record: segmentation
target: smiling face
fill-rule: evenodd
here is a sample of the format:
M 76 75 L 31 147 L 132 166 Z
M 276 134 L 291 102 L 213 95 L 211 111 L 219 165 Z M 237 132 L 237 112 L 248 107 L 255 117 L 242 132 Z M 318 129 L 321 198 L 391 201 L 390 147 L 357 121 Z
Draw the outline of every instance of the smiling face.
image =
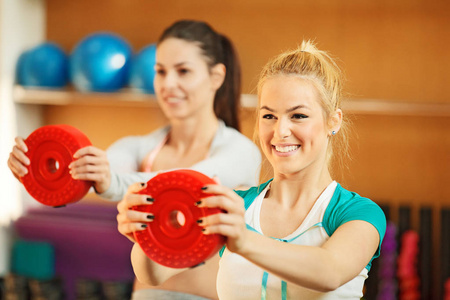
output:
M 327 168 L 326 157 L 330 129 L 327 125 L 317 90 L 311 82 L 295 76 L 279 75 L 265 80 L 260 93 L 259 108 L 259 136 L 262 149 L 273 168 L 275 176 L 288 176 L 297 174 L 306 170 L 320 170 Z
M 201 50 L 196 43 L 174 38 L 168 38 L 160 43 L 157 48 L 156 69 L 156 74 L 154 83 L 156 95 L 161 108 L 168 119 L 179 118 L 183 119 L 195 116 L 200 113 L 213 114 L 213 102 L 216 91 L 219 87 L 213 71 L 209 69 L 205 56 L 202 55 Z

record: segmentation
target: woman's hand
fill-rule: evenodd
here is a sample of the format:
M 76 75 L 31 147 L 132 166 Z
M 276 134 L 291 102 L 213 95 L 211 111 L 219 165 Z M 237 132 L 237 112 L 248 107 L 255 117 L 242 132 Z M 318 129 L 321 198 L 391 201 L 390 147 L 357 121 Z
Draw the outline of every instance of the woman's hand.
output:
M 216 185 L 206 185 L 204 191 L 205 193 L 209 193 L 214 195 L 202 199 L 198 206 L 201 207 L 221 208 L 225 212 L 210 215 L 201 219 L 199 224 L 203 227 L 204 234 L 220 234 L 227 237 L 226 245 L 230 251 L 238 253 L 244 249 L 247 241 L 246 236 L 248 232 L 244 218 L 245 211 L 243 199 L 232 190 L 224 186 Z
M 118 231 L 123 235 L 133 242 L 136 242 L 134 238 L 133 232 L 143 230 L 147 227 L 146 223 L 152 221 L 154 217 L 154 215 L 143 212 L 137 211 L 130 209 L 134 206 L 141 205 L 147 205 L 153 203 L 153 198 L 149 195 L 135 194 L 146 187 L 146 183 L 136 183 L 131 185 L 128 190 L 123 199 L 119 202 L 117 206 L 118 212 L 117 218 L 118 226 Z
M 94 187 L 97 193 L 103 193 L 109 188 L 111 181 L 111 174 L 106 152 L 93 146 L 88 146 L 78 150 L 74 155 L 75 160 L 69 165 L 70 173 L 74 179 L 80 180 L 93 181 L 94 183 Z
M 29 173 L 27 168 L 30 164 L 30 160 L 25 154 L 28 150 L 28 148 L 24 141 L 24 139 L 20 137 L 15 137 L 15 143 L 16 143 L 11 152 L 7 163 L 14 176 L 20 181 L 20 177 L 22 177 Z

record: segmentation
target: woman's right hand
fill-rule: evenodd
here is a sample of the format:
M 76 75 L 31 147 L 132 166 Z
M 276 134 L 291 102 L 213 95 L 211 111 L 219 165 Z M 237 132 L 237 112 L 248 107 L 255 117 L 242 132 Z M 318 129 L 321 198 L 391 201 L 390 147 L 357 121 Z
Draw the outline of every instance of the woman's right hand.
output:
M 100 194 L 108 190 L 111 183 L 111 173 L 108 158 L 106 152 L 94 146 L 86 146 L 76 151 L 73 156 L 74 160 L 68 166 L 73 179 L 79 180 L 92 181 L 96 192 Z
M 132 210 L 132 206 L 143 205 L 151 205 L 154 200 L 150 195 L 135 194 L 146 187 L 146 183 L 135 183 L 129 187 L 127 192 L 122 200 L 118 203 L 117 207 L 118 213 L 117 217 L 118 227 L 118 231 L 123 235 L 133 242 L 137 242 L 136 241 L 133 234 L 135 231 L 139 231 L 143 230 L 147 227 L 147 223 L 153 221 L 154 215 L 134 210 Z
M 28 174 L 28 168 L 27 168 L 30 164 L 30 159 L 26 155 L 28 148 L 23 138 L 19 137 L 15 137 L 15 144 L 11 152 L 7 163 L 14 176 L 20 181 L 22 180 L 20 178 Z

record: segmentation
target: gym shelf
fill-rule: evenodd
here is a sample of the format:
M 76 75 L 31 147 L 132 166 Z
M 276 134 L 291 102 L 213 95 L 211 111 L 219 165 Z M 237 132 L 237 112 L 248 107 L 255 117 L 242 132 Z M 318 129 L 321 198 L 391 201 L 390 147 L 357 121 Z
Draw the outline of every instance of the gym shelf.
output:
M 43 105 L 90 105 L 121 106 L 140 106 L 144 107 L 155 106 L 157 105 L 155 97 L 153 95 L 141 93 L 130 89 L 125 89 L 112 93 L 88 92 L 80 92 L 73 89 L 56 89 L 52 90 L 48 89 L 31 88 L 15 85 L 13 92 L 13 96 L 16 103 Z
M 54 90 L 33 88 L 26 88 L 22 86 L 16 85 L 13 92 L 15 103 L 42 105 L 91 105 L 147 107 L 158 106 L 154 95 L 146 94 L 130 88 L 125 88 L 113 93 L 85 92 L 80 92 L 70 88 Z M 362 115 L 387 115 L 410 116 L 419 116 L 450 117 L 450 103 L 401 102 L 366 99 L 347 99 L 343 104 L 343 109 L 346 113 Z M 241 101 L 242 107 L 251 109 L 255 107 L 257 102 L 257 97 L 253 94 L 243 94 Z

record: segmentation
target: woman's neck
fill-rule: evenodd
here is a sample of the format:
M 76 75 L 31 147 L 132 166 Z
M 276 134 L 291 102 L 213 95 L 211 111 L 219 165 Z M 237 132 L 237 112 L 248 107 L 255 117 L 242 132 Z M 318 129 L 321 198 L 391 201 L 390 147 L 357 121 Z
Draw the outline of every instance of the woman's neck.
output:
M 215 135 L 216 132 L 219 125 L 219 122 L 216 116 L 213 114 L 205 117 L 188 118 L 183 120 L 176 120 L 171 122 L 171 131 L 170 129 L 168 144 L 181 151 L 186 151 L 189 149 L 193 149 L 206 144 L 210 144 Z
M 280 202 L 281 205 L 288 207 L 293 207 L 298 204 L 302 205 L 306 205 L 314 203 L 320 195 L 332 181 L 331 176 L 326 165 L 325 165 L 320 170 L 312 171 L 313 172 L 304 170 L 300 172 L 288 176 L 281 174 L 275 174 L 274 179 L 271 184 L 270 195 L 269 197 L 275 199 Z

